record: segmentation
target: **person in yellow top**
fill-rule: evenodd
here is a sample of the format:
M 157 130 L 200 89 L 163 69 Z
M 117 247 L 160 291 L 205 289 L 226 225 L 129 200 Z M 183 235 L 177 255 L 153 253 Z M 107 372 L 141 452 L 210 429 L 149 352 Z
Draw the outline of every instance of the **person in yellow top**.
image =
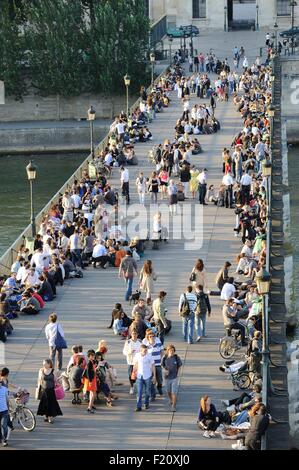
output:
M 190 171 L 191 178 L 189 183 L 190 185 L 190 191 L 192 195 L 192 198 L 195 199 L 197 191 L 198 191 L 198 184 L 197 177 L 199 174 L 199 170 L 194 166 L 193 166 Z

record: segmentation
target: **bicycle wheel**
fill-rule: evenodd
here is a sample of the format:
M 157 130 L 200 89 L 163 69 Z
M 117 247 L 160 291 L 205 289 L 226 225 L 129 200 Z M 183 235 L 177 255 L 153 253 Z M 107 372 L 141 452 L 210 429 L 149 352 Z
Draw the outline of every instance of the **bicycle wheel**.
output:
M 18 420 L 20 424 L 24 430 L 29 432 L 33 431 L 36 425 L 36 421 L 35 417 L 33 413 L 30 409 L 26 407 L 21 407 L 23 408 L 19 410 L 18 416 Z
M 251 380 L 248 374 L 246 373 L 241 373 L 241 374 L 236 376 L 235 379 L 235 383 L 239 389 L 243 390 L 244 389 L 248 389 L 251 383 Z
M 229 359 L 233 357 L 236 351 L 235 342 L 234 338 L 227 336 L 220 340 L 219 348 L 219 352 L 222 358 L 227 359 Z

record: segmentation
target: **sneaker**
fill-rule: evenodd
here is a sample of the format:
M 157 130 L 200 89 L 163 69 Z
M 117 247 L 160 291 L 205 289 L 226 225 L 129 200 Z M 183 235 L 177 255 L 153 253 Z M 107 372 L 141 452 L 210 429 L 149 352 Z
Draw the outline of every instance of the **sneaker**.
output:
M 93 409 L 87 408 L 87 412 L 91 414 L 94 414 L 94 410 Z
M 199 342 L 201 339 L 200 335 L 198 338 L 197 336 L 196 342 Z
M 221 403 L 226 406 L 229 407 L 227 406 L 231 406 L 229 404 L 229 400 L 221 400 Z
M 203 437 L 207 438 L 211 438 L 211 437 L 208 431 L 206 431 L 203 433 Z
M 134 389 L 135 388 L 131 387 L 129 393 L 131 395 L 135 394 L 134 393 Z
M 156 399 L 156 397 L 151 397 L 150 400 L 152 402 L 154 402 Z
M 159 389 L 158 392 L 160 396 L 163 396 L 163 392 L 162 389 Z
M 145 410 L 149 409 L 150 405 L 149 407 L 149 404 L 145 405 L 144 408 Z
M 138 407 L 135 409 L 135 412 L 139 412 L 143 410 L 142 409 Z
M 176 412 L 177 411 L 175 406 L 172 406 L 171 410 L 172 412 Z
M 8 444 L 7 440 L 3 440 L 2 445 L 3 447 L 7 447 L 8 445 Z

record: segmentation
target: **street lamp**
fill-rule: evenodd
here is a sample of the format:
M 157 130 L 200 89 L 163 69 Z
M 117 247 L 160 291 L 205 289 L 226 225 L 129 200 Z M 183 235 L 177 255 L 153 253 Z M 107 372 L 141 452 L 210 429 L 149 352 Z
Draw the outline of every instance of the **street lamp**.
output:
M 153 87 L 154 79 L 154 73 L 155 57 L 155 53 L 153 52 L 150 53 L 151 70 L 151 84 Z
M 93 125 L 95 118 L 95 110 L 92 105 L 91 105 L 87 112 L 87 119 L 90 123 L 90 149 L 92 158 L 94 158 L 94 125 Z
M 130 77 L 127 73 L 124 77 L 124 81 L 126 88 L 126 113 L 128 119 L 129 113 L 129 85 L 130 87 L 131 79 Z
M 183 32 L 183 62 L 185 62 L 186 50 L 186 32 L 184 27 L 182 26 L 180 26 L 179 30 Z
M 256 8 L 256 29 L 258 32 L 259 28 L 259 6 L 257 3 Z
M 255 281 L 257 285 L 258 293 L 261 295 L 268 295 L 270 290 L 271 275 L 270 274 L 263 266 L 258 272 L 255 277 Z
M 276 20 L 274 25 L 275 33 L 275 49 L 277 55 L 278 52 L 278 25 Z
M 297 5 L 297 2 L 294 0 L 292 0 L 290 3 L 290 5 L 292 9 L 291 17 L 292 23 L 292 56 L 294 53 L 294 36 L 293 32 L 294 24 L 294 9 Z
M 225 4 L 224 9 L 224 31 L 227 31 L 227 7 Z
M 35 237 L 36 233 L 35 221 L 34 210 L 33 189 L 33 182 L 36 178 L 36 174 L 37 168 L 31 160 L 28 165 L 26 167 L 27 177 L 29 181 L 30 185 L 30 191 L 31 211 L 31 219 L 32 237 Z
M 173 37 L 169 37 L 169 49 L 170 61 L 170 65 L 172 65 L 172 47 Z
M 270 161 L 268 160 L 264 160 L 264 162 L 262 166 L 262 173 L 263 177 L 267 178 L 267 177 L 271 176 L 272 172 L 272 165 Z
M 271 103 L 269 107 L 268 110 L 268 115 L 270 118 L 270 146 L 272 152 L 273 136 L 274 118 L 275 114 L 275 107 Z M 272 93 L 272 98 L 273 96 L 273 91 Z

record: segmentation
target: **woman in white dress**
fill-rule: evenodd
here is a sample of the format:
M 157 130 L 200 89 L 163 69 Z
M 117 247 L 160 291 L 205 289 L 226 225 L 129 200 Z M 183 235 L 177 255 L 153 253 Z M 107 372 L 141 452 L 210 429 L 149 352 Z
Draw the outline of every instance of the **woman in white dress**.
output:
M 157 277 L 153 269 L 151 260 L 146 260 L 148 261 L 145 261 L 144 265 L 141 270 L 140 275 L 139 281 L 141 290 L 146 293 L 146 297 L 147 303 L 149 306 L 151 303 L 152 294 L 154 291 L 154 283 L 157 279 Z

